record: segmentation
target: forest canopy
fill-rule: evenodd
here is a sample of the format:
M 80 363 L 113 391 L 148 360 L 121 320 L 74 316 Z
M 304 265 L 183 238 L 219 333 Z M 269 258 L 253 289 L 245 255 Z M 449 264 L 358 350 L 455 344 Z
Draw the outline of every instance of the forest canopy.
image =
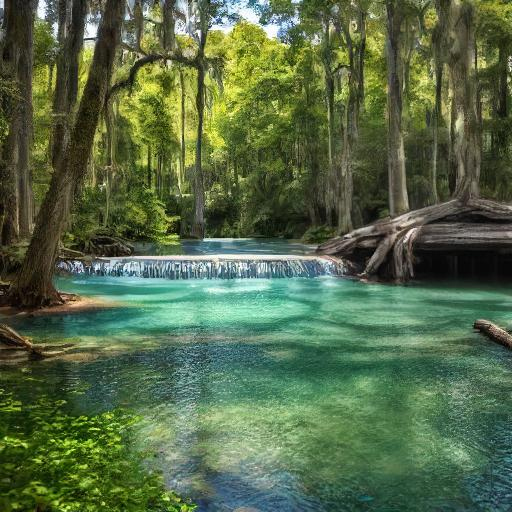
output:
M 2 147 L 0 219 L 3 245 L 31 236 L 37 212 L 40 220 L 32 237 L 33 254 L 45 254 L 45 269 L 51 269 L 58 241 L 81 250 L 96 233 L 104 232 L 134 240 L 168 241 L 171 237 L 300 237 L 315 242 L 383 218 L 455 198 L 465 201 L 475 196 L 507 202 L 510 198 L 509 82 L 512 39 L 512 3 L 506 0 L 352 0 L 348 1 L 284 0 L 253 1 L 248 4 L 261 22 L 252 24 L 243 18 L 249 6 L 236 1 L 222 0 L 131 0 L 127 2 L 73 0 L 20 3 L 6 0 L 3 16 L 0 135 Z M 268 36 L 267 25 L 279 26 L 278 37 Z
M 386 42 L 388 26 L 385 1 L 329 2 L 280 0 L 254 6 L 263 24 L 270 21 L 280 25 L 279 38 L 270 38 L 262 27 L 235 16 L 237 4 L 211 3 L 205 15 L 208 35 L 204 44 L 201 167 L 206 235 L 213 236 L 302 236 L 310 226 L 326 226 L 327 233 L 355 227 L 389 214 L 387 146 L 387 83 Z M 196 176 L 198 129 L 198 65 L 163 58 L 140 68 L 129 87 L 112 94 L 96 132 L 86 181 L 68 227 L 73 240 L 81 240 L 102 226 L 131 239 L 157 239 L 172 233 L 189 236 L 194 234 Z M 400 79 L 407 194 L 410 208 L 417 208 L 452 196 L 456 179 L 450 160 L 450 83 L 446 72 L 439 81 L 440 97 L 436 106 L 436 37 L 439 23 L 435 1 L 420 0 L 395 3 L 400 15 Z M 512 5 L 507 1 L 476 1 L 475 60 L 482 131 L 482 162 L 481 187 L 486 197 L 509 200 L 508 84 Z M 58 116 L 55 101 L 60 54 L 64 52 L 63 17 L 56 2 L 46 1 L 37 12 L 45 16 L 35 19 L 33 67 L 33 139 L 30 164 L 35 212 L 47 189 L 52 169 L 52 148 Z M 164 3 L 132 1 L 114 71 L 114 82 L 125 79 L 138 58 L 160 51 L 164 44 Z M 176 29 L 172 44 L 183 55 L 195 56 L 203 42 L 198 39 L 202 19 L 185 27 L 186 7 L 173 2 Z M 353 198 L 347 198 L 350 222 L 339 220 L 334 167 L 350 165 Z M 78 96 L 83 88 L 92 57 L 94 39 L 86 40 L 78 56 Z M 99 13 L 92 1 L 87 7 L 86 26 L 93 26 Z M 5 112 L 1 119 L 2 137 L 7 135 Z M 8 81 L 2 81 L 2 91 L 13 94 Z M 229 23 L 230 29 L 214 30 L 218 23 Z

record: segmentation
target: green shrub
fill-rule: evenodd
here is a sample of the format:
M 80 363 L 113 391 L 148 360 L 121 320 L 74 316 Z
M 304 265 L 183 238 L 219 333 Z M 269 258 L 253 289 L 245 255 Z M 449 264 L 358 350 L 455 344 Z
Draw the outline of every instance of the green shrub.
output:
M 303 242 L 313 244 L 319 244 L 337 235 L 334 228 L 326 225 L 322 225 L 320 226 L 313 226 L 304 233 L 302 237 Z
M 15 399 L 11 393 L 0 390 L 0 509 L 4 512 L 24 511 L 55 512 L 129 512 L 154 511 L 189 512 L 195 510 L 194 506 L 184 502 L 175 493 L 165 490 L 161 476 L 145 469 L 140 455 L 133 455 L 130 449 L 130 435 L 137 418 L 127 412 L 116 410 L 92 416 L 72 416 L 65 411 L 65 402 L 43 398 L 31 405 L 23 404 Z
M 71 235 L 75 244 L 79 245 L 84 242 L 92 235 L 98 232 L 98 228 L 102 226 L 112 234 L 132 240 L 147 240 L 156 241 L 169 234 L 169 228 L 176 228 L 176 217 L 167 217 L 164 205 L 158 198 L 155 192 L 141 185 L 137 185 L 132 188 L 129 193 L 118 193 L 111 198 L 107 226 L 105 226 L 105 193 L 98 188 L 94 189 L 85 189 L 73 216 Z
M 169 220 L 166 215 L 164 204 L 157 197 L 154 191 L 146 188 L 138 188 L 133 191 L 121 208 L 114 210 L 113 215 L 113 224 L 118 228 L 117 230 L 121 235 L 134 240 L 157 240 L 161 237 L 166 235 L 169 224 Z

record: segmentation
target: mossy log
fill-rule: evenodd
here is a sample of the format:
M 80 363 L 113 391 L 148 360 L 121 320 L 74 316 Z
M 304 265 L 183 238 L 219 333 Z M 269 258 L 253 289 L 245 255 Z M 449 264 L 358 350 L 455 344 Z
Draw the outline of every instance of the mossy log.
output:
M 75 346 L 73 344 L 69 344 L 46 346 L 39 346 L 34 344 L 26 337 L 22 336 L 13 329 L 5 324 L 0 324 L 0 342 L 8 345 L 26 350 L 34 357 L 39 359 L 58 356 L 66 353 L 71 348 Z M 53 349 L 59 349 L 57 350 L 51 350 Z
M 512 335 L 506 331 L 502 329 L 493 323 L 487 320 L 479 319 L 474 322 L 474 328 L 482 333 L 492 340 L 506 347 L 507 348 L 512 349 Z
M 487 251 L 512 250 L 512 206 L 482 199 L 472 199 L 464 203 L 455 199 L 450 201 L 406 213 L 395 218 L 381 220 L 365 227 L 353 231 L 343 236 L 334 238 L 320 245 L 317 252 L 342 258 L 351 262 L 362 271 L 358 275 L 363 278 L 370 278 L 378 276 L 404 281 L 414 277 L 414 253 L 416 249 L 448 252 L 462 250 Z

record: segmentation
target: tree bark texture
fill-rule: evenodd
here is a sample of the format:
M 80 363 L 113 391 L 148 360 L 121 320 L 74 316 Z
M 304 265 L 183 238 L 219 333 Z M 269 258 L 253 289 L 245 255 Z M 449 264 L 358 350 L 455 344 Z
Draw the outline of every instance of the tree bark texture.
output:
M 163 28 L 162 32 L 163 40 L 163 48 L 166 50 L 170 50 L 174 49 L 175 43 L 175 20 L 174 11 L 176 0 L 164 0 L 163 9 Z
M 324 71 L 325 92 L 326 96 L 327 114 L 328 146 L 328 173 L 326 183 L 325 203 L 327 222 L 330 225 L 334 225 L 337 208 L 336 201 L 336 193 L 338 186 L 337 180 L 335 130 L 335 81 L 332 66 L 331 29 L 329 21 L 327 19 L 324 23 L 323 37 L 322 60 Z
M 365 14 L 360 12 L 359 22 L 360 38 L 359 45 L 353 41 L 350 28 L 350 22 L 341 24 L 347 50 L 349 64 L 347 77 L 348 95 L 345 110 L 345 128 L 343 132 L 343 142 L 341 158 L 341 170 L 340 189 L 338 193 L 338 233 L 343 234 L 353 230 L 352 214 L 353 200 L 353 152 L 358 139 L 360 111 L 364 100 L 364 56 L 366 44 Z
M 33 56 L 33 26 L 37 0 L 30 0 L 19 2 L 12 0 L 5 0 L 5 34 L 2 46 L 1 65 L 2 74 L 13 82 L 14 91 L 12 96 L 6 99 L 8 115 L 8 133 L 3 145 L 0 166 L 0 225 L 1 243 L 10 245 L 18 236 L 29 237 L 33 222 L 33 203 L 30 155 L 33 135 L 32 78 Z
M 196 146 L 195 159 L 194 194 L 195 205 L 194 212 L 194 224 L 192 228 L 192 235 L 200 239 L 204 238 L 205 230 L 205 220 L 204 215 L 205 203 L 204 178 L 202 168 L 202 144 L 204 116 L 204 82 L 205 74 L 203 65 L 199 64 L 197 71 L 197 86 L 196 105 L 198 117 Z
M 394 216 L 407 211 L 409 207 L 406 178 L 406 167 L 403 134 L 402 128 L 403 90 L 403 25 L 405 21 L 405 16 L 401 11 L 400 2 L 393 0 L 388 0 L 386 4 L 387 20 L 387 38 L 386 43 L 387 65 L 387 74 L 388 126 L 388 170 L 389 192 L 389 204 L 390 214 Z
M 52 145 L 51 152 L 53 169 L 57 168 L 59 160 L 69 140 L 70 127 L 72 123 L 72 114 L 78 97 L 79 65 L 79 57 L 83 44 L 87 6 L 86 0 L 59 0 L 58 9 L 58 36 L 59 50 L 56 63 L 56 83 L 53 101 L 53 109 L 54 123 L 52 137 Z
M 433 138 L 432 151 L 431 176 L 432 203 L 438 203 L 437 179 L 438 171 L 439 145 L 439 132 L 443 118 L 442 113 L 442 94 L 444 71 L 445 57 L 447 21 L 442 4 L 447 0 L 436 0 L 435 4 L 437 16 L 437 22 L 433 30 L 432 37 L 433 66 L 434 70 L 435 88 L 435 99 L 432 123 Z
M 182 193 L 181 186 L 185 179 L 185 171 L 186 149 L 185 141 L 186 119 L 186 98 L 185 85 L 184 74 L 183 69 L 179 68 L 180 92 L 180 181 L 179 179 L 180 187 L 180 193 Z
M 498 343 L 507 348 L 512 349 L 512 335 L 506 331 L 502 329 L 495 324 L 487 320 L 479 319 L 474 322 L 474 328 L 492 340 Z
M 474 64 L 475 60 L 475 13 L 473 4 L 467 0 L 450 0 L 447 11 L 449 41 L 447 51 L 447 56 L 452 96 L 451 115 L 451 149 L 456 167 L 456 177 L 455 196 L 463 201 L 479 196 L 479 184 L 481 157 L 481 139 L 477 95 L 477 82 Z
M 202 147 L 204 118 L 205 100 L 205 81 L 206 65 L 204 52 L 207 40 L 208 29 L 206 20 L 202 19 L 205 14 L 201 13 L 201 28 L 200 32 L 198 52 L 196 60 L 197 64 L 197 83 L 196 106 L 198 117 L 195 162 L 194 191 L 194 200 L 195 204 L 194 213 L 194 220 L 192 228 L 192 236 L 199 239 L 204 238 L 205 232 L 205 200 L 204 179 L 202 167 Z
M 11 304 L 26 307 L 39 307 L 62 302 L 53 285 L 52 279 L 59 241 L 69 214 L 69 206 L 66 197 L 75 197 L 85 179 L 87 171 L 87 157 L 90 153 L 101 112 L 104 106 L 107 92 L 111 78 L 116 50 L 119 44 L 125 4 L 116 0 L 107 0 L 100 25 L 92 63 L 69 142 L 56 169 L 52 176 L 51 183 L 40 210 L 34 232 L 22 266 L 14 281 L 9 293 Z
M 319 246 L 318 252 L 343 258 L 362 268 L 361 277 L 375 277 L 380 273 L 385 263 L 390 263 L 384 272 L 384 277 L 404 281 L 414 276 L 413 250 L 432 251 L 482 251 L 495 252 L 512 250 L 512 206 L 481 199 L 474 198 L 464 202 L 457 199 L 405 213 L 397 217 L 380 221 L 329 241 Z

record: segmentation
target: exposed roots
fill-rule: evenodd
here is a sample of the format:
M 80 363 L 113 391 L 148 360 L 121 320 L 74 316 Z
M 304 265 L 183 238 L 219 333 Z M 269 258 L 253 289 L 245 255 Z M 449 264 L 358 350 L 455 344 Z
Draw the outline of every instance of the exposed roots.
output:
M 63 296 L 54 288 L 42 290 L 29 290 L 19 289 L 12 285 L 0 299 L 0 304 L 7 305 L 20 309 L 26 310 L 39 309 L 49 307 L 60 306 L 66 302 L 65 296 Z
M 343 258 L 364 269 L 359 277 L 372 278 L 378 276 L 404 281 L 414 277 L 414 250 L 418 248 L 428 251 L 479 250 L 492 251 L 512 248 L 512 206 L 482 199 L 472 199 L 464 203 L 456 199 L 450 201 L 409 212 L 392 219 L 381 220 L 365 227 L 353 231 L 341 237 L 334 238 L 319 246 L 318 252 Z

